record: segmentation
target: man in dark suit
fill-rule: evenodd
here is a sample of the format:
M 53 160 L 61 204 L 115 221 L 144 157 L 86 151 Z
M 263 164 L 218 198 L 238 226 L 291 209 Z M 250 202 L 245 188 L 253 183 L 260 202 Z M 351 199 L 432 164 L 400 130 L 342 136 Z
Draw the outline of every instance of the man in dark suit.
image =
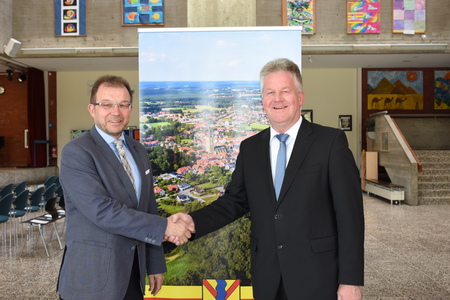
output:
M 149 276 L 150 289 L 155 296 L 161 288 L 166 268 L 161 242 L 168 236 L 177 236 L 177 243 L 185 242 L 191 236 L 184 223 L 175 223 L 157 215 L 157 208 L 153 190 L 153 177 L 145 148 L 137 141 L 122 134 L 130 118 L 132 106 L 132 91 L 127 81 L 120 77 L 106 75 L 101 77 L 94 83 L 88 108 L 95 124 L 90 131 L 84 133 L 67 144 L 63 149 L 61 162 L 60 179 L 64 193 L 67 222 L 66 245 L 58 282 L 58 291 L 62 299 L 97 299 L 143 299 L 145 283 L 145 273 Z
M 287 299 L 291 300 L 306 299 L 322 300 L 335 299 L 361 299 L 360 287 L 363 283 L 364 263 L 364 223 L 362 195 L 358 170 L 343 131 L 310 123 L 301 117 L 301 109 L 304 99 L 301 74 L 296 64 L 286 59 L 277 59 L 266 64 L 261 72 L 262 103 L 270 122 L 271 127 L 242 142 L 233 175 L 224 195 L 209 205 L 188 215 L 179 213 L 176 218 L 195 223 L 195 239 L 222 227 L 247 213 L 251 213 L 251 269 L 254 298 L 260 300 Z M 277 164 L 279 152 L 281 160 L 286 157 L 285 162 Z M 277 190 L 276 186 L 279 178 L 281 187 Z

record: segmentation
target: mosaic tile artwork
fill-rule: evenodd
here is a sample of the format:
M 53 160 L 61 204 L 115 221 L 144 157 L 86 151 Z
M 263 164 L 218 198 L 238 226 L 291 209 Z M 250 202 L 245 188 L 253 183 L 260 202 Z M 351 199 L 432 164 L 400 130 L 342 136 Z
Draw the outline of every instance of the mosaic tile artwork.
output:
M 424 33 L 426 28 L 426 0 L 393 0 L 393 33 L 400 33 L 409 34 L 420 33 Z

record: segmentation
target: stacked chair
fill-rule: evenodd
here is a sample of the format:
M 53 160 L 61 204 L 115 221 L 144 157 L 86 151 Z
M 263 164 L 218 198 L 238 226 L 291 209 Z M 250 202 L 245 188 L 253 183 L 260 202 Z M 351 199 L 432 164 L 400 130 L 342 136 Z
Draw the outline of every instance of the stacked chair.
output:
M 55 176 L 49 176 L 44 182 L 44 188 L 47 188 L 53 184 L 54 184 L 57 179 L 57 177 Z
M 0 190 L 0 198 L 2 198 L 7 195 L 11 193 L 13 193 L 13 188 L 15 186 L 11 183 L 6 185 Z
M 14 188 L 14 193 L 16 197 L 23 191 L 26 189 L 27 185 L 27 181 L 25 180 L 21 182 Z
M 14 194 L 10 193 L 0 198 L 0 223 L 2 223 L 3 230 L 2 239 L 2 244 L 4 243 L 6 246 L 6 226 L 8 221 L 10 217 L 10 212 L 13 200 Z M 10 226 L 10 247 L 11 245 L 11 236 L 12 228 L 10 224 Z
M 32 213 L 39 211 L 40 207 L 40 204 L 42 200 L 42 196 L 44 191 L 44 187 L 40 187 L 32 192 L 29 199 L 29 204 L 26 208 L 26 211 Z
M 19 223 L 17 219 L 20 218 L 22 219 L 25 215 L 27 211 L 26 210 L 28 203 L 29 190 L 24 190 L 18 194 L 14 199 L 14 202 L 10 211 L 10 217 L 13 219 L 14 223 L 14 234 L 16 245 L 18 241 L 18 223 Z
M 45 190 L 44 190 L 42 199 L 39 205 L 41 205 L 40 206 L 42 210 L 43 211 L 47 201 L 55 196 L 56 184 L 53 183 L 46 187 L 44 186 Z
M 0 223 L 2 223 L 2 245 L 7 245 L 7 232 L 9 228 L 9 247 L 19 244 L 19 239 L 23 234 L 23 225 L 28 224 L 27 240 L 30 239 L 32 234 L 31 225 L 38 224 L 43 227 L 45 223 L 38 222 L 51 216 L 54 221 L 65 216 L 64 197 L 62 188 L 59 182 L 59 177 L 55 176 L 49 176 L 43 183 L 34 185 L 35 189 L 30 190 L 27 180 L 22 181 L 16 185 L 12 183 L 6 185 L 0 189 Z M 62 248 L 60 237 L 65 231 L 66 221 L 65 219 L 60 235 L 55 223 L 51 224 L 53 226 L 49 241 L 51 240 L 55 231 L 57 235 L 60 246 Z M 48 255 L 49 255 L 43 235 L 43 228 L 40 228 L 40 234 Z M 44 208 L 47 214 L 43 216 Z

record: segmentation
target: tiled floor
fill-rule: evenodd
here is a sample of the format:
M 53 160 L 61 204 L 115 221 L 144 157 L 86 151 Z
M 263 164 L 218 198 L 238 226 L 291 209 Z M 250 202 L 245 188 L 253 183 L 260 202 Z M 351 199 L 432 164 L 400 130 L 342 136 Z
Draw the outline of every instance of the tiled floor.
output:
M 363 299 L 404 300 L 450 300 L 450 206 L 445 205 L 439 206 L 434 205 L 414 206 L 405 205 L 393 206 L 383 200 L 364 195 L 366 223 L 366 284 L 363 288 Z M 9 235 L 7 245 L 2 245 L 0 260 L 1 265 L 0 274 L 0 299 L 40 299 L 44 300 L 59 299 L 55 289 L 62 254 L 56 237 L 51 241 L 49 247 L 51 257 L 47 258 L 45 251 L 40 240 L 36 249 L 32 249 L 35 237 L 39 237 L 36 229 L 33 239 L 27 243 L 25 239 L 20 239 L 18 246 L 9 247 Z M 58 220 L 58 229 L 62 226 L 63 222 Z M 47 228 L 47 238 L 52 230 Z

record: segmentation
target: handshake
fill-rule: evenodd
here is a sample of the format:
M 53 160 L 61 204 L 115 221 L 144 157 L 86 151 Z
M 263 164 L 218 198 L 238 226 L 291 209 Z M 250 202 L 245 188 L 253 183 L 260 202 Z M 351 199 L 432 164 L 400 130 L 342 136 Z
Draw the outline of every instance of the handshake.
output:
M 178 246 L 186 243 L 191 236 L 195 231 L 195 225 L 193 220 L 191 216 L 185 213 L 177 213 L 167 218 L 168 221 L 166 230 L 164 240 L 171 242 Z

